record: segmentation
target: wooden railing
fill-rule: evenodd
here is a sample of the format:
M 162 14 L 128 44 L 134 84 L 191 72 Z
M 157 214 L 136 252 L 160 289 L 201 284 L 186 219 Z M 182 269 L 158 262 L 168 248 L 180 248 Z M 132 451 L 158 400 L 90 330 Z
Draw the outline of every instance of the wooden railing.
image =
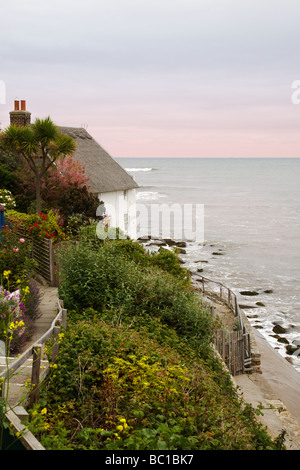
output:
M 63 308 L 63 304 L 62 301 L 58 300 L 58 313 L 48 330 L 37 340 L 35 344 L 26 349 L 24 353 L 7 365 L 0 375 L 0 378 L 4 384 L 2 387 L 2 399 L 6 395 L 5 384 L 7 385 L 11 377 L 18 373 L 28 360 L 32 358 L 31 389 L 28 400 L 29 405 L 31 405 L 37 401 L 39 391 L 42 380 L 45 378 L 49 371 L 49 367 L 47 367 L 42 370 L 41 365 L 45 343 L 53 336 L 53 340 L 52 353 L 50 362 L 54 363 L 58 354 L 59 344 L 59 336 L 61 327 L 65 328 L 67 320 L 67 310 Z
M 63 302 L 58 299 L 58 313 L 52 322 L 48 330 L 37 340 L 33 346 L 28 347 L 26 351 L 19 357 L 12 361 L 8 361 L 6 366 L 0 375 L 0 379 L 2 383 L 1 393 L 4 403 L 9 400 L 9 391 L 7 396 L 7 387 L 11 386 L 9 385 L 10 378 L 22 371 L 23 365 L 25 369 L 25 365 L 32 356 L 31 383 L 31 388 L 28 396 L 23 399 L 26 405 L 32 406 L 37 400 L 41 385 L 50 370 L 50 364 L 55 363 L 59 349 L 59 336 L 62 327 L 66 329 L 67 319 L 67 310 L 63 308 Z M 27 429 L 23 423 L 19 413 L 17 413 L 17 409 L 22 409 L 21 415 L 25 410 L 19 403 L 18 398 L 16 403 L 6 403 L 6 408 L 5 418 L 8 422 L 15 435 L 19 435 L 18 439 L 20 440 L 25 449 L 30 450 L 46 450 L 32 433 Z M 53 336 L 53 341 L 50 361 L 47 367 L 42 366 L 43 351 L 45 343 Z
M 226 364 L 232 376 L 251 371 L 251 364 L 252 360 L 251 353 L 251 348 L 250 335 L 244 323 L 242 313 L 239 306 L 236 294 L 229 288 L 218 281 L 212 280 L 202 276 L 199 276 L 197 285 L 201 285 L 202 293 L 212 299 L 218 299 L 226 305 L 233 312 L 235 319 L 235 328 L 232 332 L 225 329 L 215 330 L 215 345 L 220 355 Z

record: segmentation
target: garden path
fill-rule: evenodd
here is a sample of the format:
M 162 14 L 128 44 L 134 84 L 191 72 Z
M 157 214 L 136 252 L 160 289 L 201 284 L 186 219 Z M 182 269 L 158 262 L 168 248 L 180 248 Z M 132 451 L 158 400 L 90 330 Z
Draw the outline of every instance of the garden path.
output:
M 56 316 L 58 311 L 58 298 L 57 294 L 58 288 L 41 285 L 39 286 L 42 296 L 39 308 L 39 316 L 35 321 L 33 334 L 31 338 L 23 347 L 19 354 L 21 354 L 36 343 L 41 336 L 51 327 L 52 322 Z M 32 359 L 28 359 L 25 364 L 9 379 L 9 391 L 8 402 L 11 407 L 21 402 L 25 392 L 24 388 L 24 383 L 31 378 L 32 363 Z M 5 367 L 6 359 L 0 356 L 0 373 Z M 15 357 L 9 358 L 9 362 L 13 361 Z M 44 361 L 45 367 L 48 363 L 48 361 Z

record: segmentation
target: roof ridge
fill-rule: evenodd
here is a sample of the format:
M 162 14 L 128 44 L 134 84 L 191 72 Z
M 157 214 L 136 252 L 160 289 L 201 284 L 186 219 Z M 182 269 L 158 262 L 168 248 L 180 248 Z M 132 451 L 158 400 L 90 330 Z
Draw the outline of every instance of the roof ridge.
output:
M 58 126 L 59 130 L 64 134 L 71 136 L 76 141 L 77 147 L 75 152 L 73 158 L 84 165 L 86 175 L 90 177 L 90 187 L 92 192 L 97 193 L 111 192 L 138 188 L 138 185 L 130 174 L 93 138 L 85 128 L 70 127 L 64 126 Z

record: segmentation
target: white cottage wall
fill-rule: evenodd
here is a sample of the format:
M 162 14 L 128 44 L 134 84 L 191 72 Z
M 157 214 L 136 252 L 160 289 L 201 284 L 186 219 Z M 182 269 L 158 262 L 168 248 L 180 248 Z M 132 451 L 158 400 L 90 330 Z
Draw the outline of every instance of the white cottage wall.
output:
M 98 196 L 99 200 L 103 202 L 106 210 L 105 212 L 109 217 L 109 225 L 112 227 L 118 227 L 132 239 L 136 239 L 136 189 L 130 189 L 130 190 L 99 193 Z

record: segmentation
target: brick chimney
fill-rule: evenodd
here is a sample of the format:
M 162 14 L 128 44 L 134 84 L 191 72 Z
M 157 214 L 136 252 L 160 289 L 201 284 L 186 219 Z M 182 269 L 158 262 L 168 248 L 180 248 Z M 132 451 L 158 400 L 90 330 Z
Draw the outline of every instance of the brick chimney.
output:
M 29 126 L 31 122 L 31 113 L 26 110 L 26 101 L 24 100 L 18 101 L 20 100 L 15 100 L 14 103 L 14 111 L 10 111 L 10 123 L 11 125 L 22 126 Z M 21 108 L 20 106 L 21 103 Z

